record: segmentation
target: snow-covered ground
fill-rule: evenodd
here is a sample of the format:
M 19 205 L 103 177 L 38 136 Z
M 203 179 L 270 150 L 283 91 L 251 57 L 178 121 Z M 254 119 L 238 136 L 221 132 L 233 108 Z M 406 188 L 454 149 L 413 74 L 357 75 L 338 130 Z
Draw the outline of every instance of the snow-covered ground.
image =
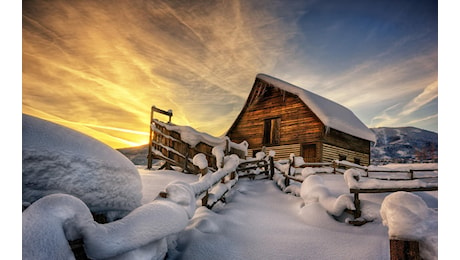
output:
M 232 156 L 225 157 L 224 167 L 216 172 L 202 177 L 169 170 L 146 170 L 144 166 L 135 166 L 119 153 L 93 139 L 51 123 L 25 116 L 23 120 L 23 205 L 28 207 L 22 214 L 22 259 L 68 259 L 74 257 L 66 240 L 84 239 L 86 254 L 95 259 L 162 259 L 165 255 L 167 259 L 389 259 L 389 236 L 405 236 L 424 240 L 423 251 L 429 260 L 437 258 L 438 191 L 405 193 L 399 193 L 387 200 L 388 193 L 360 194 L 362 214 L 371 222 L 359 227 L 347 223 L 351 215 L 342 211 L 353 207 L 349 186 L 356 172 L 341 174 L 312 174 L 313 170 L 301 173 L 305 180 L 283 190 L 294 191 L 297 196 L 282 191 L 278 185 L 282 175 L 277 173 L 274 180 L 241 178 L 227 195 L 224 203 L 220 202 L 211 210 L 196 203 L 198 191 L 208 187 L 236 168 L 239 159 Z M 91 212 L 115 212 L 109 224 L 99 224 L 92 220 Z M 418 223 L 404 220 L 405 225 L 399 225 L 398 216 L 407 216 Z
M 211 210 L 204 207 L 199 207 L 185 230 L 178 234 L 177 247 L 168 251 L 168 259 L 389 259 L 389 236 L 387 226 L 383 225 L 380 215 L 380 206 L 387 194 L 361 194 L 363 212 L 367 215 L 376 217 L 374 221 L 358 227 L 345 223 L 345 215 L 333 217 L 318 201 L 307 203 L 301 198 L 282 192 L 274 182 L 269 180 L 258 180 L 240 179 L 227 198 L 226 202 Z M 193 181 L 192 176 L 168 171 L 148 171 L 143 167 L 139 167 L 143 185 L 144 198 L 153 198 L 161 189 L 160 183 L 166 185 L 173 175 L 183 181 Z M 317 174 L 332 197 L 338 197 L 349 192 L 343 175 Z M 437 211 L 438 206 L 437 192 L 416 192 L 415 194 L 424 200 L 428 207 Z M 424 230 L 432 233 L 438 230 Z

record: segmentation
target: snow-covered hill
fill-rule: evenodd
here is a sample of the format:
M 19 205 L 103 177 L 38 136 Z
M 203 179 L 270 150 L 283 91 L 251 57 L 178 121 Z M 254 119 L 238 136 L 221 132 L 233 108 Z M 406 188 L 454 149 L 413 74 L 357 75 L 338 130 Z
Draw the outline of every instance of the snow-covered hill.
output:
M 438 135 L 437 133 L 413 127 L 399 127 L 395 128 L 387 127 L 382 127 L 378 128 L 370 128 L 376 134 L 377 140 L 376 145 L 371 147 L 371 161 L 376 163 L 379 162 L 402 162 L 437 161 L 438 141 Z

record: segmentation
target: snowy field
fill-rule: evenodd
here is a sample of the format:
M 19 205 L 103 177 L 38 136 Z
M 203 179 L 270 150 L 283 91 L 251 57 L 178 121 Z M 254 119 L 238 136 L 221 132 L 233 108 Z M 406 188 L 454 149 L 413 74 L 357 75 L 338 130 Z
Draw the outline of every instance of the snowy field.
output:
M 359 227 L 344 223 L 344 218 L 334 218 L 318 203 L 311 203 L 306 206 L 303 199 L 281 191 L 273 181 L 240 179 L 227 199 L 226 204 L 222 204 L 212 210 L 202 207 L 198 208 L 186 229 L 178 235 L 177 247 L 168 252 L 168 259 L 389 259 L 389 247 L 388 228 L 383 225 L 379 212 L 381 204 L 387 193 L 375 194 L 361 194 L 363 211 L 376 217 L 374 221 Z M 143 185 L 144 203 L 154 197 L 161 191 L 161 187 L 176 178 L 186 182 L 194 181 L 193 176 L 171 171 L 149 171 L 144 167 L 138 166 Z M 345 182 L 343 175 L 325 174 L 319 174 L 332 195 L 337 197 L 343 194 L 348 194 L 348 187 Z M 437 192 L 416 192 L 426 203 L 428 207 L 437 211 L 438 203 Z
M 241 178 L 225 197 L 225 202 L 218 202 L 211 211 L 197 203 L 197 196 L 237 168 L 240 160 L 234 155 L 221 158 L 225 165 L 217 171 L 201 177 L 170 170 L 146 170 L 146 166 L 136 166 L 120 153 L 94 139 L 64 127 L 28 116 L 23 115 L 22 172 L 22 259 L 74 259 L 68 241 L 83 239 L 87 255 L 94 259 L 317 259 L 389 259 L 389 236 L 408 237 L 421 241 L 421 250 L 425 259 L 437 259 L 438 245 L 438 191 L 420 192 L 360 194 L 362 216 L 372 221 L 358 227 L 347 223 L 351 216 L 343 209 L 353 209 L 353 196 L 348 192 L 351 186 L 382 184 L 385 180 L 374 181 L 354 180 L 359 171 L 351 169 L 342 174 L 314 174 L 315 170 L 302 171 L 303 183 L 292 182 L 290 187 L 280 189 L 281 173 L 275 173 L 274 180 Z M 94 221 L 91 213 L 106 214 L 109 223 L 101 224 Z M 192 159 L 196 165 L 207 165 L 196 156 Z M 416 180 L 408 180 L 412 186 Z

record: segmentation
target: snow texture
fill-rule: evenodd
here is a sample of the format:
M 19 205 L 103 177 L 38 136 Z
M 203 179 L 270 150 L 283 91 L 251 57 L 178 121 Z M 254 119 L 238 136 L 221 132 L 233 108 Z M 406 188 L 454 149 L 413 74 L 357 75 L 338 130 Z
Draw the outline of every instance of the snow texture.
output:
M 216 164 L 218 168 L 222 168 L 224 163 L 224 158 L 225 154 L 223 148 L 219 146 L 214 146 L 212 150 L 212 154 L 215 156 L 216 160 Z
M 203 170 L 204 169 L 208 167 L 208 162 L 205 155 L 201 153 L 197 154 L 193 157 L 193 164 Z
M 22 214 L 22 259 L 74 259 L 74 255 L 69 246 L 68 240 L 75 240 L 81 238 L 81 226 L 90 225 L 93 220 L 92 216 L 87 206 L 80 200 L 70 195 L 58 194 L 53 194 L 44 197 L 38 200 L 25 210 Z
M 135 209 L 122 219 L 105 224 L 99 224 L 95 222 L 87 206 L 79 199 L 73 196 L 65 194 L 54 194 L 43 197 L 33 204 L 23 212 L 23 259 L 75 259 L 67 241 L 83 238 L 86 255 L 92 259 L 164 259 L 168 249 L 168 238 L 184 229 L 195 211 L 195 197 L 189 185 L 182 182 L 176 182 L 166 186 L 167 198 L 158 198 L 150 203 L 145 204 Z
M 224 157 L 224 167 L 213 173 L 208 173 L 205 175 L 198 181 L 190 184 L 195 195 L 199 195 L 203 192 L 209 189 L 227 175 L 232 172 L 236 170 L 236 169 L 239 164 L 239 157 L 233 154 L 232 155 Z
M 382 219 L 382 223 L 388 227 L 388 234 L 391 239 L 408 240 L 413 240 L 420 241 L 420 251 L 422 259 L 437 259 L 437 229 L 438 225 L 437 218 L 437 213 L 428 207 L 426 203 L 418 196 L 408 192 L 401 191 L 390 194 L 386 197 L 382 203 L 380 212 Z
M 329 213 L 335 216 L 339 216 L 344 213 L 342 212 L 346 209 L 354 210 L 355 209 L 351 195 L 347 194 L 340 195 L 338 198 L 334 197 L 329 191 L 327 187 L 320 176 L 312 175 L 305 179 L 302 184 L 301 187 L 300 195 L 306 204 L 314 203 L 318 202 Z
M 57 193 L 69 194 L 79 198 L 87 205 L 92 212 L 105 214 L 109 220 L 120 218 L 141 205 L 142 193 L 142 186 L 138 170 L 131 161 L 117 151 L 95 139 L 65 127 L 47 121 L 23 114 L 22 119 L 22 198 L 24 204 L 30 204 L 47 195 Z
M 307 174 L 301 186 L 293 184 L 282 189 L 288 192 L 295 189 L 300 198 L 281 192 L 271 180 L 229 180 L 228 174 L 235 171 L 240 161 L 237 155 L 223 156 L 224 166 L 214 173 L 209 172 L 201 178 L 172 171 L 141 171 L 145 202 L 122 218 L 106 224 L 99 224 L 94 221 L 86 202 L 74 195 L 56 193 L 41 197 L 22 212 L 22 233 L 23 259 L 74 259 L 67 240 L 83 239 L 87 256 L 93 259 L 193 259 L 389 259 L 389 237 L 400 236 L 421 239 L 420 249 L 423 259 L 437 259 L 437 211 L 437 191 L 416 193 L 421 197 L 408 193 L 394 193 L 384 199 L 384 194 L 363 194 L 361 201 L 362 214 L 367 216 L 377 214 L 382 216 L 382 222 L 376 220 L 360 227 L 354 227 L 343 221 L 344 209 L 354 209 L 349 189 L 350 184 L 359 186 L 363 181 L 362 170 L 347 170 L 345 176 L 334 174 Z M 226 196 L 226 205 L 220 204 L 212 211 L 205 207 L 196 207 L 196 195 L 211 188 L 209 201 L 214 202 L 233 185 L 232 193 Z M 71 132 L 49 127 L 44 130 L 48 136 L 63 136 L 65 140 L 78 140 L 79 145 L 88 141 Z M 87 148 L 67 151 L 72 155 L 108 159 L 103 151 L 95 155 Z M 42 147 L 49 145 L 60 152 L 62 140 L 58 142 L 43 141 L 42 145 L 36 145 L 34 150 L 43 151 Z M 274 181 L 284 184 L 284 176 L 276 170 Z M 163 186 L 164 196 L 154 196 L 158 194 L 159 186 Z M 121 185 L 116 178 L 111 185 Z M 134 185 L 124 184 L 129 191 Z M 86 186 L 94 180 L 86 179 Z M 103 189 L 108 195 L 113 191 Z M 221 178 L 225 178 L 225 183 L 220 183 Z M 284 165 L 287 171 L 290 165 Z M 36 167 L 41 167 L 37 160 Z M 275 162 L 280 167 L 284 166 Z
M 351 110 L 337 103 L 316 94 L 281 80 L 265 74 L 258 74 L 256 77 L 274 86 L 296 95 L 308 106 L 327 128 L 332 128 L 357 137 L 374 142 L 376 142 L 376 136 L 368 127 L 361 122 Z

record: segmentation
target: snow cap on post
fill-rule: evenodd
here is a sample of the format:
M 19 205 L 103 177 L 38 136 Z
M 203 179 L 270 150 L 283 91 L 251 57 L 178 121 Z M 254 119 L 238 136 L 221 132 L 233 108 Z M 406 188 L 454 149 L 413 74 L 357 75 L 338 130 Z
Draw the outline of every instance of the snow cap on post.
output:
M 197 154 L 193 157 L 193 164 L 198 167 L 202 170 L 207 168 L 208 166 L 208 162 L 205 155 L 201 153 Z

